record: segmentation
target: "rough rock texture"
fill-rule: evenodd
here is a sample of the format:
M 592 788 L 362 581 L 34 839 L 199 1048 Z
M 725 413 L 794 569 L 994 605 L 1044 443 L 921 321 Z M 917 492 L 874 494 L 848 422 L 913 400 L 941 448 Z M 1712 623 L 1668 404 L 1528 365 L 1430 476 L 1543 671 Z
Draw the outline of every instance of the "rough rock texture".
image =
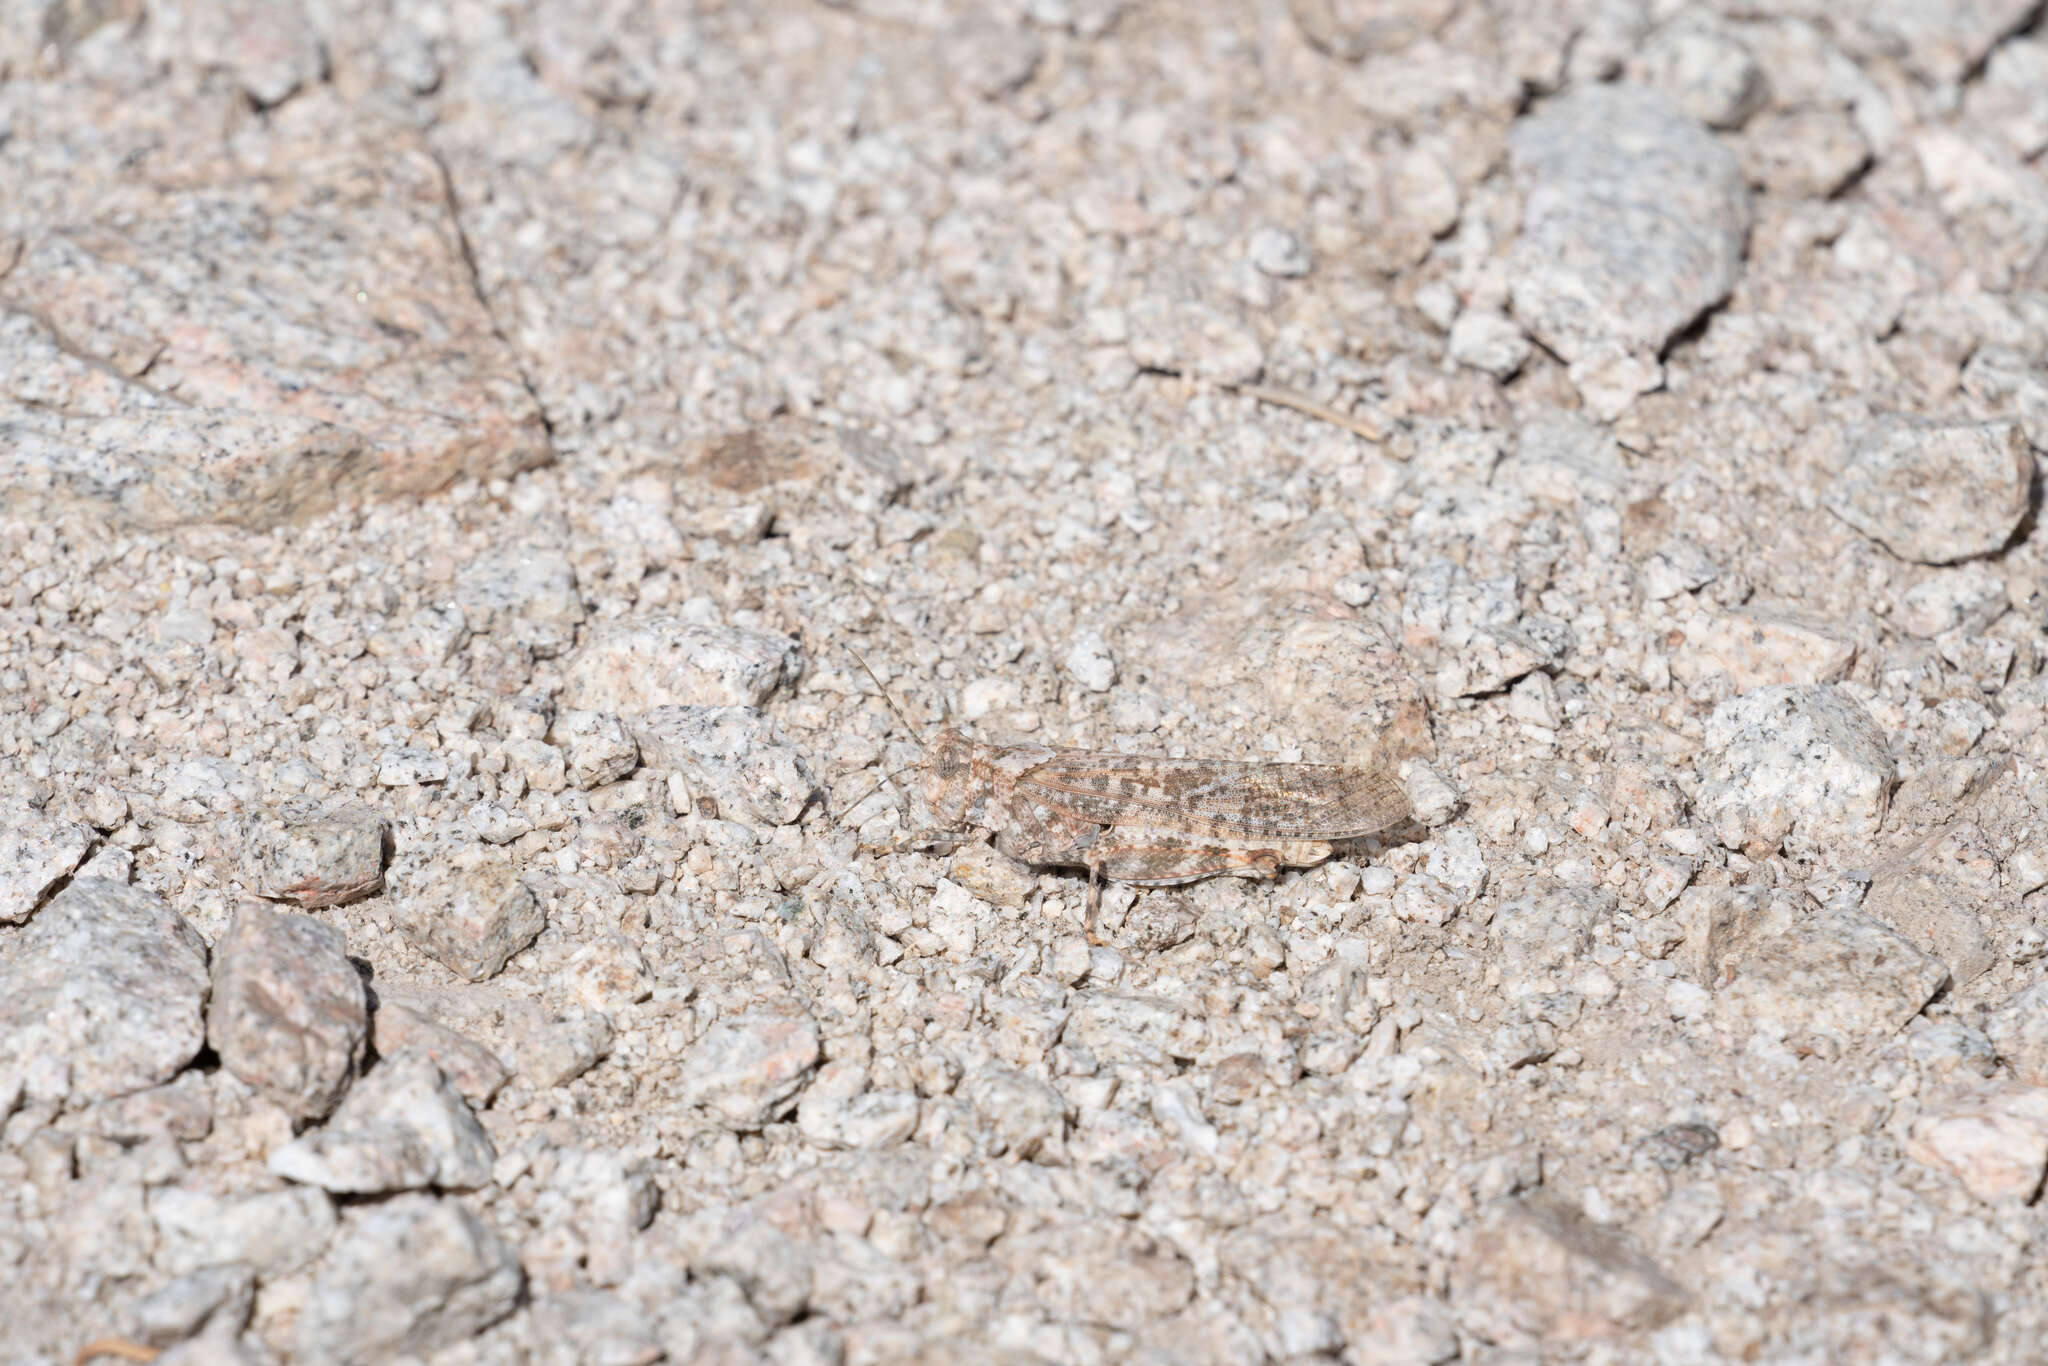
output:
M 369 1031 L 366 989 L 346 953 L 341 931 L 308 916 L 279 913 L 258 902 L 246 901 L 237 908 L 232 926 L 215 947 L 206 1039 L 225 1067 L 299 1119 L 322 1119 L 341 1101 L 362 1062 Z
M 50 899 L 29 925 L 0 942 L 0 1088 L 11 1077 L 48 1099 L 80 1103 L 122 1095 L 169 1080 L 191 1060 L 204 1042 L 202 1014 L 209 988 L 205 945 L 183 916 L 152 892 L 104 880 L 78 880 Z
M 258 895 L 310 908 L 340 905 L 381 889 L 389 825 L 368 807 L 354 806 L 305 815 L 281 813 L 252 819 L 245 841 L 244 857 L 248 877 Z
M 0 835 L 0 923 L 18 923 L 30 917 L 54 886 L 80 866 L 94 842 L 92 831 L 81 825 L 36 816 L 13 822 Z
M 376 1194 L 433 1186 L 450 1189 L 473 1189 L 487 1183 L 497 1155 L 469 1106 L 424 1048 L 403 1048 L 379 1062 L 324 1126 L 270 1153 L 267 1165 L 279 1175 L 337 1193 Z
M 1827 487 L 1827 506 L 1849 524 L 1903 558 L 1929 564 L 1947 564 L 1996 551 L 2005 545 L 2027 512 L 2036 475 L 2034 460 L 2020 427 L 2016 423 L 1931 424 L 1895 419 L 1876 425 L 1852 438 L 1849 462 Z
M 1699 808 L 1726 846 L 1767 852 L 1794 833 L 1810 847 L 1851 853 L 1876 834 L 1889 800 L 1895 771 L 1875 722 L 1850 694 L 1830 686 L 1777 685 L 1752 691 L 1719 706 L 1708 721 Z
M 641 752 L 650 768 L 681 777 L 693 801 L 712 803 L 702 809 L 751 823 L 782 827 L 796 821 L 818 788 L 801 752 L 782 742 L 752 707 L 659 706 L 637 717 L 633 724 Z
M 459 1203 L 422 1195 L 408 1195 L 360 1210 L 338 1237 L 300 1312 L 296 1350 L 308 1362 L 365 1363 L 425 1352 L 463 1340 L 505 1317 L 514 1309 L 525 1280 L 513 1250 Z
M 447 867 L 416 862 L 393 872 L 398 924 L 407 938 L 423 952 L 469 980 L 482 982 L 502 971 L 508 959 L 531 944 L 545 926 L 546 914 L 511 862 L 479 853 Z
M 890 1363 L 1897 1362 L 2032 1366 L 2048 1333 L 2048 1264 L 2038 1255 L 2048 918 L 2048 548 L 2031 501 L 2048 428 L 2048 49 L 2035 0 L 1700 5 L 1648 0 L 869 1 L 582 5 L 563 0 L 32 0 L 0 9 L 0 1357 L 61 1366 L 96 1336 L 146 1337 L 175 1361 Z M 926 741 L 947 726 L 980 740 L 1243 761 L 1379 764 L 1398 775 L 1417 819 L 1273 876 L 1137 887 L 1014 862 L 983 828 L 931 829 Z M 372 1036 L 338 1116 L 300 1119 L 199 1041 L 210 947 L 228 981 L 248 897 L 333 928 L 368 996 Z M 273 1081 L 297 1076 L 289 1028 L 252 1044 Z
M 545 429 L 512 356 L 474 292 L 445 180 L 420 134 L 399 121 L 348 111 L 330 89 L 288 103 L 232 141 L 207 136 L 165 90 L 141 98 L 55 82 L 16 108 L 7 179 L 35 191 L 9 197 L 7 231 L 16 247 L 0 294 L 7 311 L 36 325 L 9 334 L 10 375 L 21 376 L 0 399 L 6 505 L 29 515 L 81 498 L 148 526 L 219 519 L 260 527 L 316 514 L 341 502 L 436 490 L 458 477 L 508 474 L 549 458 Z
M 760 705 L 781 685 L 793 679 L 801 668 L 801 657 L 792 641 L 745 629 L 697 624 L 667 618 L 613 626 L 592 640 L 570 665 L 567 699 L 576 706 L 635 715 L 662 706 L 751 707 Z
M 1710 132 L 1661 94 L 1642 88 L 1592 86 L 1565 94 L 1517 125 L 1509 140 L 1511 166 L 1524 198 L 1523 219 L 1510 264 L 1514 312 L 1535 338 L 1570 363 L 1574 382 L 1597 414 L 1610 419 L 1663 379 L 1657 358 L 1671 338 L 1728 295 L 1737 278 L 1750 219 L 1749 197 L 1735 158 Z

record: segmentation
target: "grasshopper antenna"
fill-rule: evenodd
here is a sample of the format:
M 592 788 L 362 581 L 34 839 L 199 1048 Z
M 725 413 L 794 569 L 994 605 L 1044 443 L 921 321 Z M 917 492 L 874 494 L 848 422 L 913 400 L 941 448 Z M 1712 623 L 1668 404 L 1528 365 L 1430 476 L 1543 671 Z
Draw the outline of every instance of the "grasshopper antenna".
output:
M 880 695 L 892 713 L 918 741 L 921 745 L 927 743 L 923 730 L 910 720 L 886 685 L 862 656 L 850 646 L 846 644 L 845 649 L 860 665 L 874 683 Z

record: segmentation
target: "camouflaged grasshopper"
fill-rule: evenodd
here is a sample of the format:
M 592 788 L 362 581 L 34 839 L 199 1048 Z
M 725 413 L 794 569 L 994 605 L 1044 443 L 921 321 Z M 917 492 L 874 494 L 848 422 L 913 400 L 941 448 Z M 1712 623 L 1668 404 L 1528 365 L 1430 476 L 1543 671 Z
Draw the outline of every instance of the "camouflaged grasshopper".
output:
M 1221 875 L 1270 879 L 1283 867 L 1307 867 L 1330 858 L 1334 841 L 1381 834 L 1413 820 L 1411 804 L 1396 776 L 1385 767 L 1251 762 L 1146 756 L 1026 744 L 1003 745 L 976 741 L 950 728 L 923 742 L 923 796 L 939 829 L 916 833 L 895 848 L 907 847 L 921 836 L 955 840 L 971 827 L 990 831 L 1000 851 L 1027 864 L 1089 870 L 1091 916 L 1103 879 L 1139 886 L 1172 886 Z M 860 661 L 903 724 L 916 731 L 864 660 Z

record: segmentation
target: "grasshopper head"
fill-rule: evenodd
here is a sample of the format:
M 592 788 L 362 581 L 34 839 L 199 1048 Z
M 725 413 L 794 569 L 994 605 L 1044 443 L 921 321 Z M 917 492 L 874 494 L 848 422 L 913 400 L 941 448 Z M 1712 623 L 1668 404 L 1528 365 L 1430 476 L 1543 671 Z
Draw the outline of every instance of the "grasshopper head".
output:
M 957 731 L 948 729 L 935 735 L 929 744 L 925 766 L 925 799 L 935 820 L 950 828 L 966 824 L 977 788 L 974 759 L 975 744 Z

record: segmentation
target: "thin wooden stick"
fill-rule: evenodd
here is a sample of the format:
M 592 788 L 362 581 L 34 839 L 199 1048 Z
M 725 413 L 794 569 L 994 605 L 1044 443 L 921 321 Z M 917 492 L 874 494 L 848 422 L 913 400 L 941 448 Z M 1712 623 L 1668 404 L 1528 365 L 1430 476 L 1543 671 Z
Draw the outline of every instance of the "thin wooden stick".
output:
M 1288 408 L 1339 427 L 1375 444 L 1384 441 L 1384 433 L 1370 424 L 1295 392 L 1261 385 L 1221 383 L 1222 387 L 1258 401 Z

